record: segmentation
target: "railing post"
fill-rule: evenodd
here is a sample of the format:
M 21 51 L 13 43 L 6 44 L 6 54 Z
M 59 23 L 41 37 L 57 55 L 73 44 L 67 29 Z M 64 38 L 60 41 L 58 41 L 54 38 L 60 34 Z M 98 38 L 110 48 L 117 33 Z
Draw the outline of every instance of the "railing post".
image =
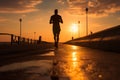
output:
M 19 35 L 18 37 L 18 45 L 19 45 L 21 41 L 21 37 Z
M 30 42 L 29 37 L 28 39 L 28 45 Z
M 30 39 L 29 44 L 32 44 L 32 39 Z
M 25 38 L 23 38 L 23 42 L 25 45 Z
M 11 36 L 11 45 L 12 45 L 14 41 L 13 37 L 13 33 Z

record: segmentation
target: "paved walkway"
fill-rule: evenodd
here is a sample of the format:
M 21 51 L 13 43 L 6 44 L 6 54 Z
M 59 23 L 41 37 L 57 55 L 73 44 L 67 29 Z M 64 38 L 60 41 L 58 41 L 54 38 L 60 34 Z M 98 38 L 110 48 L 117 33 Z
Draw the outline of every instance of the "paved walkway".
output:
M 95 80 L 120 80 L 120 75 L 119 77 L 120 71 L 120 54 L 118 53 L 106 52 L 92 49 L 88 48 L 75 46 L 69 45 L 60 45 L 58 49 L 52 49 L 54 50 L 50 52 L 45 54 L 26 56 L 22 57 L 20 61 L 16 63 L 12 63 L 8 65 L 3 65 L 5 66 L 0 67 L 0 76 L 1 80 L 53 80 L 50 78 L 56 78 L 56 80 Z M 38 59 L 35 59 L 36 58 Z

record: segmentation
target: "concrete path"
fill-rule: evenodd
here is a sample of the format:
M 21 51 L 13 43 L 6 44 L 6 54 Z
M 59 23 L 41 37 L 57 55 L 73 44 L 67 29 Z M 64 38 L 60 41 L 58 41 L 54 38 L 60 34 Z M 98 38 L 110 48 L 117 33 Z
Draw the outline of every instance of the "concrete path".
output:
M 107 52 L 91 49 L 83 47 L 73 46 L 68 45 L 66 46 L 61 46 L 62 48 L 57 49 L 59 50 L 55 50 L 56 59 L 58 62 L 58 64 L 60 68 L 59 68 L 62 75 L 64 75 L 69 76 L 71 80 L 120 80 L 120 75 L 119 77 L 120 71 L 120 54 L 116 53 Z
M 1 66 L 0 69 L 0 76 L 1 80 L 51 80 L 54 78 L 61 80 L 120 80 L 120 75 L 119 77 L 120 71 L 120 55 L 119 53 L 115 53 L 102 51 L 92 49 L 83 47 L 76 46 L 70 45 L 65 45 L 61 44 L 58 49 L 52 49 L 54 50 L 50 52 L 45 54 L 26 56 L 22 57 L 21 61 L 20 61 L 16 63 L 12 63 L 8 65 Z M 35 59 L 36 58 L 38 59 Z

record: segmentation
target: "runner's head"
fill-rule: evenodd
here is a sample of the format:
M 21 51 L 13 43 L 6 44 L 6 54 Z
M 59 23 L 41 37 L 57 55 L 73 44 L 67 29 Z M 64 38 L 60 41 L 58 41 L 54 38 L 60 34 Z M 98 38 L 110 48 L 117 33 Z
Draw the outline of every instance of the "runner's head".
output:
M 58 13 L 58 9 L 55 9 L 54 12 L 56 16 Z

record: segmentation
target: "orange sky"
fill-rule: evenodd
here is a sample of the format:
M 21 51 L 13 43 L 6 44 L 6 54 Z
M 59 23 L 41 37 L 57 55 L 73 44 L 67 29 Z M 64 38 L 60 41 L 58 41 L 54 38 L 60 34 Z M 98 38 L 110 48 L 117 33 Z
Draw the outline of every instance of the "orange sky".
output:
M 42 36 L 42 40 L 51 42 L 53 41 L 52 26 L 49 22 L 50 16 L 53 15 L 54 9 L 56 9 L 56 7 L 59 11 L 59 13 L 62 17 L 64 22 L 61 26 L 60 41 L 63 42 L 71 39 L 71 38 L 73 35 L 76 39 L 78 36 L 78 32 L 71 32 L 72 23 L 73 24 L 78 24 L 78 21 L 80 21 L 80 36 L 85 36 L 86 34 L 86 20 L 85 9 L 88 3 L 89 13 L 89 23 L 88 32 L 89 34 L 91 30 L 93 33 L 104 29 L 109 28 L 116 25 L 119 25 L 120 21 L 120 3 L 118 3 L 120 0 L 106 0 L 108 1 L 100 0 L 11 0 L 0 0 L 0 33 L 9 33 L 19 35 L 20 33 L 20 24 L 19 19 L 22 18 L 22 36 L 28 38 L 34 38 L 34 32 L 36 32 L 35 37 L 37 40 L 40 35 Z M 6 41 L 8 38 L 9 37 L 0 36 L 0 41 Z M 85 2 L 88 1 L 90 2 Z

